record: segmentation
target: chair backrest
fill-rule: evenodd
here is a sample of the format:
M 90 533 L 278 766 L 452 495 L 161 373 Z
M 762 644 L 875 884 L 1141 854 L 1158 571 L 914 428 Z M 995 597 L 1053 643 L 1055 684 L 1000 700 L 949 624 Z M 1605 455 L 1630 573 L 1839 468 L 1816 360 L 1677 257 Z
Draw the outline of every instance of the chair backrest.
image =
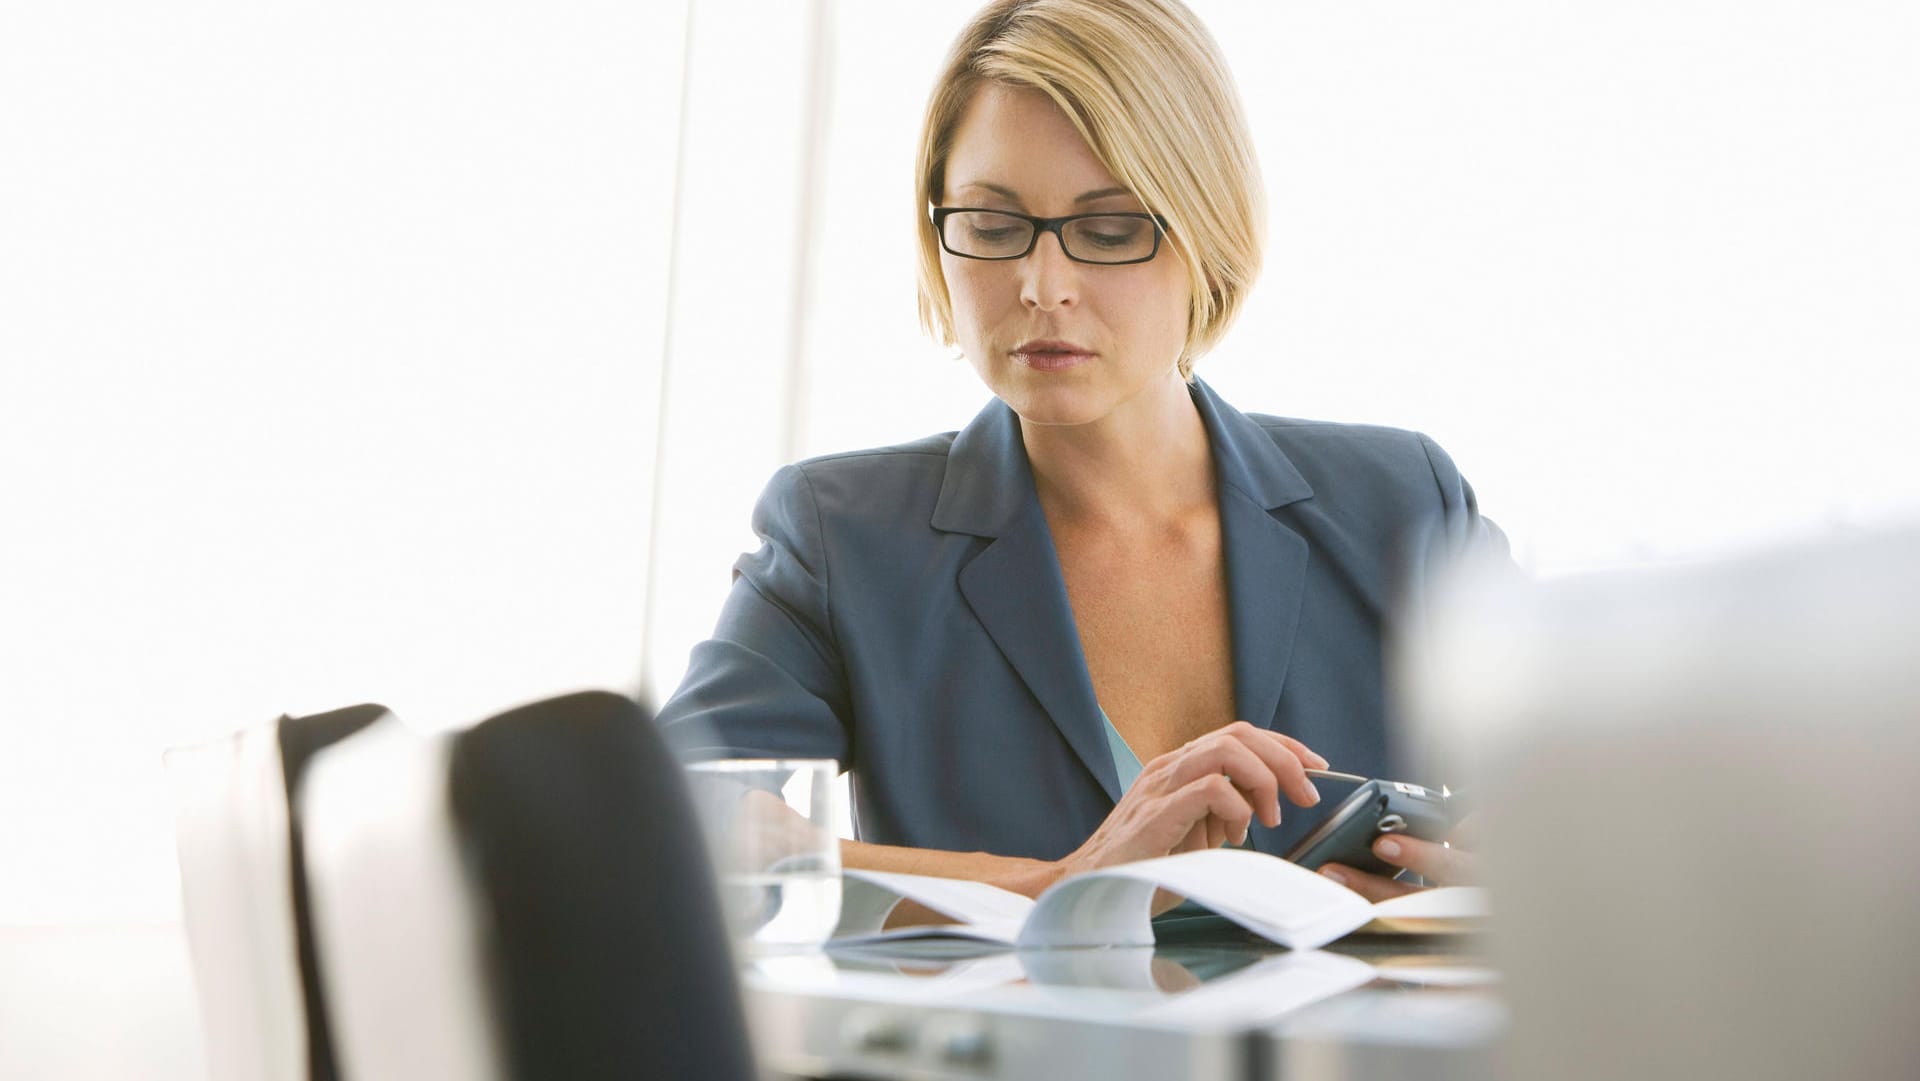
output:
M 710 872 L 677 764 L 642 710 L 617 694 L 587 693 L 540 702 L 496 716 L 456 735 L 418 737 L 393 724 L 376 727 L 322 754 L 308 780 L 302 804 L 316 925 L 343 1076 L 349 1081 L 452 1077 L 478 1079 L 747 1078 L 754 1076 L 743 1011 Z
M 649 716 L 625 697 L 597 692 L 572 695 L 516 709 L 483 722 L 457 738 L 450 763 L 451 797 L 493 931 L 502 1016 L 514 1077 L 614 1081 L 637 1077 L 745 1081 L 754 1076 L 752 1055 L 720 905 L 680 765 L 666 748 Z
M 457 1078 L 484 1081 L 507 1077 L 492 1008 L 485 921 L 470 883 L 449 804 L 446 768 L 452 737 L 421 735 L 391 717 L 322 754 L 311 768 L 301 797 L 306 865 L 318 950 L 329 999 L 336 1054 L 345 1081 Z
M 1437 612 L 1411 681 L 1418 712 L 1461 735 L 1474 759 L 1486 813 L 1483 856 L 1498 914 L 1491 945 L 1506 975 L 1513 1018 L 1512 1076 L 1663 1081 L 1717 1076 L 1745 1079 L 1920 1077 L 1920 859 L 1920 821 L 1910 799 L 1920 770 L 1920 535 L 1906 533 L 1810 547 L 1701 566 L 1599 576 L 1540 585 L 1465 583 Z
M 184 917 L 213 1081 L 335 1081 L 326 1010 L 307 914 L 300 825 L 289 794 L 298 791 L 307 761 L 321 748 L 354 733 L 387 713 L 382 706 L 365 705 L 304 717 L 286 717 L 196 746 L 169 750 L 164 758 L 173 794 Z

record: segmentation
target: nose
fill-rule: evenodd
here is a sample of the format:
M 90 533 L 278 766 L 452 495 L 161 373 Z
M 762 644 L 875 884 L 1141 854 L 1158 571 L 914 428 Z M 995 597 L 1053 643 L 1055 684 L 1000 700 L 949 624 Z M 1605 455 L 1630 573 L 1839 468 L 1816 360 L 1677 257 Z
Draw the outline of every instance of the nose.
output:
M 1079 265 L 1066 256 L 1061 238 L 1057 232 L 1048 232 L 1039 237 L 1033 250 L 1021 262 L 1021 299 L 1024 306 L 1041 312 L 1071 307 L 1077 303 Z

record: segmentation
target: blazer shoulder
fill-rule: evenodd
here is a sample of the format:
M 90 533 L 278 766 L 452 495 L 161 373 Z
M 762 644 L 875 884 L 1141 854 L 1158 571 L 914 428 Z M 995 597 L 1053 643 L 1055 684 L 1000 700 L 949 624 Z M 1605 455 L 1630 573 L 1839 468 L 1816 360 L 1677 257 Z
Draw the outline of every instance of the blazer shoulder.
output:
M 1371 461 L 1388 466 L 1426 465 L 1431 449 L 1437 450 L 1431 439 L 1419 432 L 1381 425 L 1301 419 L 1261 414 L 1247 414 L 1279 448 L 1303 468 L 1320 458 L 1331 457 L 1349 467 L 1357 461 Z
M 886 495 L 898 496 L 930 484 L 937 490 L 945 473 L 947 462 L 956 433 L 946 432 L 901 444 L 831 453 L 805 459 L 782 471 L 811 486 L 820 499 L 845 494 L 865 501 Z
M 1325 484 L 1327 490 L 1360 491 L 1383 497 L 1397 492 L 1406 497 L 1430 498 L 1437 489 L 1443 503 L 1452 504 L 1472 497 L 1450 455 L 1425 433 L 1382 425 L 1322 421 L 1253 414 L 1249 415 L 1317 491 Z
M 798 469 L 811 475 L 828 475 L 845 472 L 866 473 L 897 471 L 927 464 L 922 459 L 937 459 L 943 464 L 958 433 L 949 431 L 898 444 L 829 453 L 805 459 L 795 464 Z
M 1381 425 L 1297 418 L 1258 413 L 1245 414 L 1278 442 L 1289 440 L 1355 440 L 1365 442 L 1396 443 L 1415 438 L 1419 434 L 1410 430 Z
M 784 507 L 805 515 L 822 531 L 859 527 L 859 523 L 870 521 L 897 526 L 906 517 L 929 517 L 942 486 L 955 433 L 946 432 L 901 444 L 831 453 L 813 457 L 782 467 L 771 479 L 761 497 L 761 509 Z

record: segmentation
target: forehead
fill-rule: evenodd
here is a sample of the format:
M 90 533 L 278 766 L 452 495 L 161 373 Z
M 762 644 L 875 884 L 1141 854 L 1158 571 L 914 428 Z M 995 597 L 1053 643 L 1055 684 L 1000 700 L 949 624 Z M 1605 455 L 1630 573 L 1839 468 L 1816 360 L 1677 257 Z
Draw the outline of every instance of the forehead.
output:
M 946 199 L 953 200 L 964 191 L 970 196 L 989 194 L 980 185 L 1011 191 L 1030 213 L 1068 213 L 1077 199 L 1088 193 L 1120 187 L 1058 105 L 1038 90 L 988 82 L 974 92 L 956 129 L 945 172 Z

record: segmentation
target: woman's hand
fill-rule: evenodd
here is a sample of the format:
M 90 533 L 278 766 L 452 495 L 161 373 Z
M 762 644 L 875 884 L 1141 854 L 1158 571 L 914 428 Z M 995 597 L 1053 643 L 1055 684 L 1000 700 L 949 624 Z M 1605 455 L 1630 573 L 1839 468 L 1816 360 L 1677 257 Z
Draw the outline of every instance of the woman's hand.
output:
M 1419 875 L 1434 885 L 1465 885 L 1478 881 L 1473 853 L 1454 846 L 1471 835 L 1470 818 L 1460 823 L 1449 842 L 1445 844 L 1399 835 L 1382 836 L 1373 843 L 1372 851 L 1381 860 Z M 1322 874 L 1356 891 L 1370 901 L 1378 902 L 1423 888 L 1409 883 L 1360 871 L 1344 864 L 1328 863 L 1319 870 Z
M 1315 805 L 1321 798 L 1303 769 L 1328 767 L 1325 759 L 1294 738 L 1238 721 L 1152 760 L 1094 834 L 1078 849 L 1055 864 L 1061 876 L 1118 864 L 1243 841 L 1255 816 L 1267 827 L 1277 826 L 1281 817 L 1280 797 L 1302 807 Z

